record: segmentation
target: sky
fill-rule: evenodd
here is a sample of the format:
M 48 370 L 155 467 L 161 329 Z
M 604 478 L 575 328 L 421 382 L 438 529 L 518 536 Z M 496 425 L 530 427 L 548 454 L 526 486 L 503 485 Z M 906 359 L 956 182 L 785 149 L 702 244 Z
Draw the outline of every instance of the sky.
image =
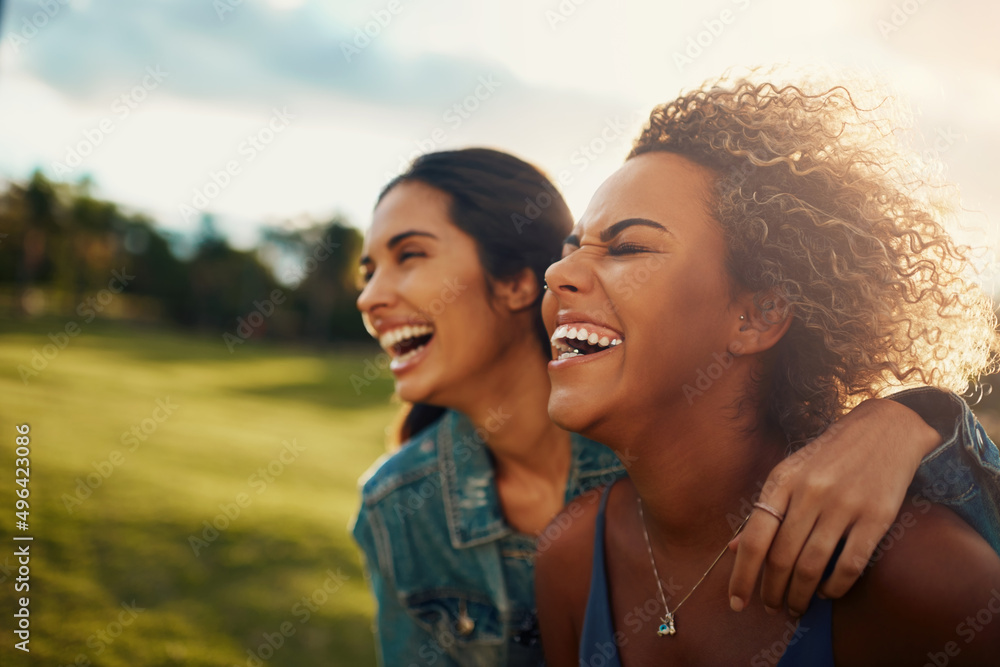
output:
M 733 67 L 789 63 L 801 67 L 849 68 L 886 81 L 910 107 L 929 154 L 944 163 L 946 176 L 959 184 L 972 225 L 986 230 L 995 246 L 1000 210 L 995 157 L 1000 151 L 1000 49 L 995 38 L 1000 2 L 949 0 L 851 0 L 803 2 L 795 0 L 712 0 L 696 3 L 608 0 L 371 0 L 327 2 L 304 0 L 7 0 L 0 26 L 0 179 L 25 179 L 35 168 L 58 180 L 93 179 L 96 194 L 153 217 L 162 229 L 194 232 L 202 210 L 215 214 L 219 226 L 239 248 L 255 244 L 261 224 L 303 225 L 339 214 L 364 229 L 380 187 L 420 152 L 475 145 L 504 149 L 538 165 L 554 178 L 578 217 L 599 184 L 619 166 L 650 108 Z

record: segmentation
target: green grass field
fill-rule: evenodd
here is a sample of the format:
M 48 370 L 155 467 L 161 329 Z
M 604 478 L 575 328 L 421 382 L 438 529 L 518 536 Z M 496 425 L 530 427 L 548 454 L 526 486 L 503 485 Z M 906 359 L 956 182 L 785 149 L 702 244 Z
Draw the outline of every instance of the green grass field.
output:
M 356 479 L 385 448 L 385 426 L 392 417 L 391 381 L 384 377 L 355 391 L 350 375 L 363 376 L 366 359 L 376 359 L 377 348 L 323 353 L 248 342 L 230 354 L 220 337 L 196 337 L 97 322 L 90 324 L 25 385 L 18 372 L 64 323 L 54 320 L 12 330 L 8 323 L 0 327 L 0 517 L 0 663 L 6 665 L 208 666 L 213 665 L 372 665 L 375 657 L 369 622 L 373 608 L 347 524 L 357 504 Z M 15 649 L 12 625 L 17 571 L 14 535 L 30 535 L 30 655 Z M 30 424 L 31 448 L 29 531 L 16 531 L 14 511 L 15 424 Z
M 18 372 L 64 323 L 51 319 L 12 329 L 0 323 L 0 443 L 0 662 L 4 665 L 99 666 L 361 666 L 375 664 L 370 622 L 373 608 L 347 524 L 357 504 L 356 479 L 384 450 L 385 426 L 393 416 L 388 376 L 355 389 L 350 376 L 364 377 L 367 361 L 377 360 L 377 347 L 323 353 L 248 342 L 230 354 L 220 337 L 199 337 L 98 322 L 90 324 L 25 385 Z M 17 571 L 13 534 L 30 535 L 30 655 L 15 649 L 12 627 Z M 23 533 L 15 529 L 15 424 L 31 426 L 30 529 Z M 995 426 L 996 394 L 980 406 L 980 416 Z

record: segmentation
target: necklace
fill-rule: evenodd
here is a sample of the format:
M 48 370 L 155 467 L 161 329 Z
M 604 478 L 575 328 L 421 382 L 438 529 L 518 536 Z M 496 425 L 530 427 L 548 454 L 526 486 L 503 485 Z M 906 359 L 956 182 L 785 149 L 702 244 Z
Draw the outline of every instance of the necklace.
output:
M 658 587 L 659 595 L 666 614 L 661 619 L 661 623 L 656 631 L 658 636 L 667 636 L 676 634 L 675 614 L 683 604 L 704 580 L 728 549 L 728 543 L 719 554 L 697 582 L 678 604 L 672 613 L 669 609 L 662 586 L 661 579 L 657 569 L 644 519 L 641 497 L 637 497 L 638 509 L 649 556 Z M 749 519 L 749 514 L 736 530 L 729 542 L 739 534 Z

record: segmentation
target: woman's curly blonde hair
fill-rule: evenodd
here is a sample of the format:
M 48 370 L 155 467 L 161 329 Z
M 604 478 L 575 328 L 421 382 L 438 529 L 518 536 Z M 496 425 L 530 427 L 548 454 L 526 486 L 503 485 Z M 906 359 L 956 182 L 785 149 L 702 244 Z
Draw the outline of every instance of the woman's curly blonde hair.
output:
M 792 325 L 775 351 L 774 367 L 769 375 L 769 414 L 796 446 L 815 436 L 857 402 L 882 394 L 889 387 L 924 383 L 962 393 L 996 365 L 998 340 L 993 303 L 972 278 L 973 249 L 954 241 L 944 224 L 955 217 L 946 188 L 935 187 L 919 175 L 919 163 L 906 152 L 884 104 L 865 110 L 844 86 L 822 87 L 810 94 L 806 84 L 787 86 L 741 80 L 711 83 L 654 109 L 628 158 L 651 151 L 675 152 L 713 170 L 718 175 L 712 211 L 723 229 L 728 249 L 727 265 L 735 286 L 754 291 L 759 306 L 767 310 L 785 301 L 792 307 Z

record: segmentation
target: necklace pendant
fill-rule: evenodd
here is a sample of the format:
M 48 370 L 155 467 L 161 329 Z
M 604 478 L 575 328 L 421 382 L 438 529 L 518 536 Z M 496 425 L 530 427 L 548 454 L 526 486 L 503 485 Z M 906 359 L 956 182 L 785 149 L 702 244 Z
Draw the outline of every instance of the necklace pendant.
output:
M 674 635 L 676 631 L 673 614 L 668 613 L 663 617 L 661 619 L 661 624 L 657 631 L 657 636 L 665 636 Z

